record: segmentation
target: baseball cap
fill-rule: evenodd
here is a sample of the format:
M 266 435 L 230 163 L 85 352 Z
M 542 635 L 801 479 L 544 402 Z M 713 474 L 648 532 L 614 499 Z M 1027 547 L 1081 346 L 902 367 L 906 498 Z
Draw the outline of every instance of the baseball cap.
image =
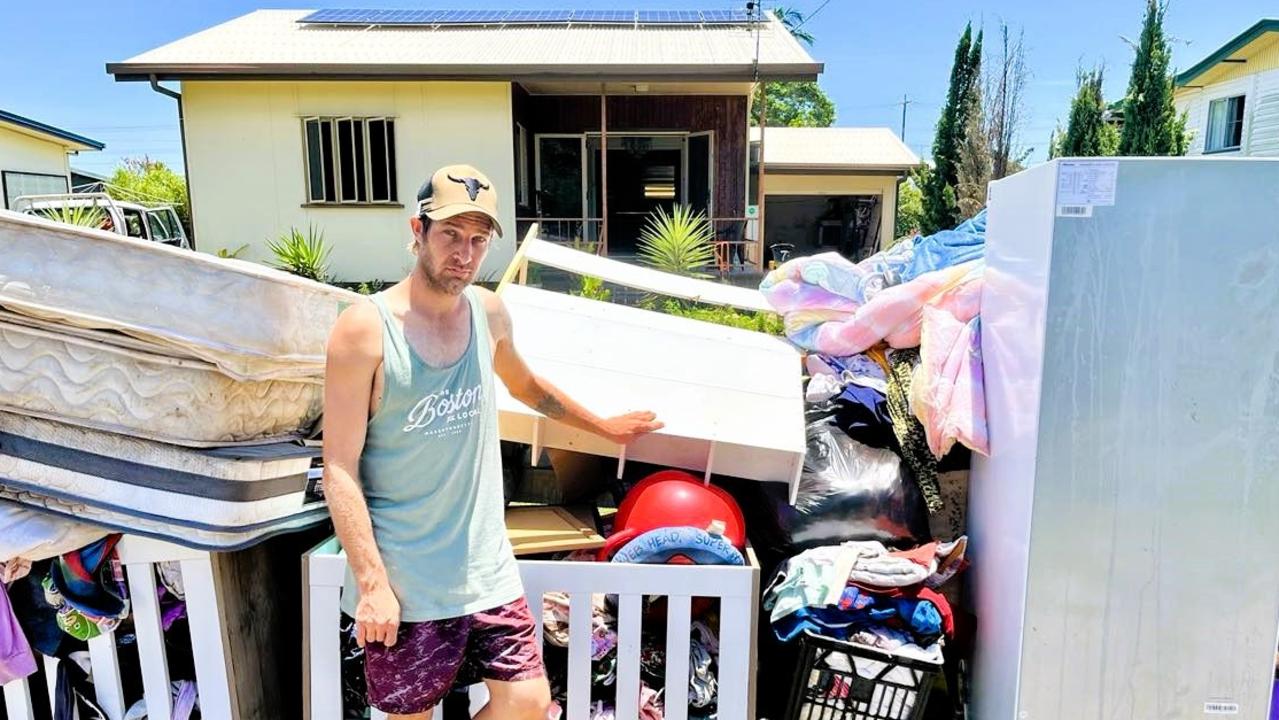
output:
M 485 175 L 470 165 L 451 165 L 438 169 L 421 187 L 417 196 L 419 215 L 425 215 L 432 220 L 442 220 L 469 212 L 481 213 L 491 219 L 498 236 L 503 236 L 497 213 L 497 195 L 493 185 Z

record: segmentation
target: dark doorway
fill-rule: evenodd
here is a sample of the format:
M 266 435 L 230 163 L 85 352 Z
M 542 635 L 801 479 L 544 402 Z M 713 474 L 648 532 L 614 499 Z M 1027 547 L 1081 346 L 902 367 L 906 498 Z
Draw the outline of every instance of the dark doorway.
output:
M 781 244 L 793 246 L 790 255 L 810 255 L 822 252 L 834 251 L 856 262 L 876 252 L 880 242 L 881 204 L 879 196 L 860 196 L 770 195 L 766 197 L 765 220 L 765 237 L 770 247 Z

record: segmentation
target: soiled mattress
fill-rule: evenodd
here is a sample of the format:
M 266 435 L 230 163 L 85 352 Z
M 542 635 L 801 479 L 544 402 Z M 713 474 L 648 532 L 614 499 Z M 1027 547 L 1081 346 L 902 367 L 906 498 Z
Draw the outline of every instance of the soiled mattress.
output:
M 111 332 L 70 327 L 0 311 L 0 409 L 111 432 L 196 447 L 275 442 L 294 438 L 314 423 L 321 411 L 323 388 L 318 378 L 235 381 L 204 360 L 155 352 L 156 346 Z
M 360 300 L 358 294 L 243 261 L 224 259 L 92 229 L 75 227 L 0 209 L 0 306 L 22 314 L 89 328 L 116 330 L 209 362 L 233 378 L 249 380 L 322 376 L 326 337 L 342 307 Z
M 0 413 L 0 497 L 116 530 L 154 536 L 197 547 L 220 549 L 249 544 L 266 536 L 315 523 L 327 515 L 322 501 L 306 500 L 312 461 L 319 449 L 291 443 L 246 447 L 194 450 L 7 413 Z

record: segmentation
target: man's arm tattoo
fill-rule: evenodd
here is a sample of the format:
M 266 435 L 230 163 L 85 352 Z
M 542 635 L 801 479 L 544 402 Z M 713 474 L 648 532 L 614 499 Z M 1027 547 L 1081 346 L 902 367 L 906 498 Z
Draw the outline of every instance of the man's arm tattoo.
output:
M 562 418 L 566 413 L 566 408 L 556 397 L 549 393 L 543 392 L 542 397 L 537 401 L 536 409 L 548 418 L 555 419 Z

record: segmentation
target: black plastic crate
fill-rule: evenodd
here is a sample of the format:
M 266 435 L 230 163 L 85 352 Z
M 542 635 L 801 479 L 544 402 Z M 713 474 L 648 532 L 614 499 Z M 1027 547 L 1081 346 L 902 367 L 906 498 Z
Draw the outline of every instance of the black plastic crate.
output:
M 801 639 L 800 663 L 794 682 L 787 716 L 788 720 L 918 720 L 923 717 L 930 692 L 938 675 L 943 671 L 941 665 L 900 657 L 877 650 L 806 633 Z

